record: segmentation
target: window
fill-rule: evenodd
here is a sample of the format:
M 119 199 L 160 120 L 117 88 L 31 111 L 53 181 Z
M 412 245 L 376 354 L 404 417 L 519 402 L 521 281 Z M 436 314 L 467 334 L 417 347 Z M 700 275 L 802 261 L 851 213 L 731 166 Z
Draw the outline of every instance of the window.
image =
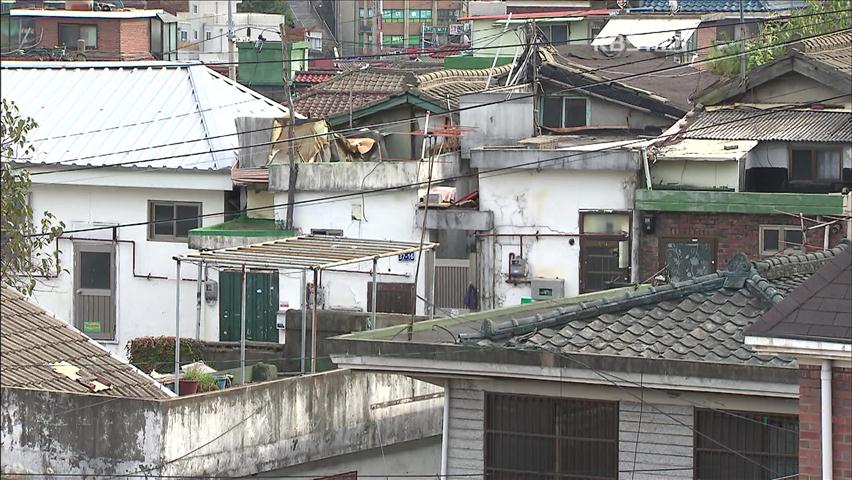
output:
M 542 97 L 542 126 L 555 128 L 587 126 L 587 99 L 580 97 Z
M 581 478 L 614 479 L 618 478 L 618 403 L 612 402 L 488 393 L 486 397 L 485 432 L 486 479 L 545 478 L 558 479 Z
M 197 14 L 198 12 L 198 5 L 193 5 L 192 8 L 192 12 Z
M 372 41 L 372 35 L 369 33 L 361 33 L 359 36 L 359 43 L 361 47 L 372 46 L 373 42 Z
M 404 18 L 404 10 L 400 9 L 388 9 L 382 11 L 382 17 L 385 22 L 403 22 Z
M 729 412 L 700 409 L 695 409 L 695 478 L 702 480 L 745 478 L 756 479 L 784 478 L 798 473 L 799 422 L 797 416 L 741 412 Z M 751 462 L 736 453 L 744 453 Z
M 432 18 L 432 10 L 428 9 L 410 9 L 409 12 L 409 20 L 413 22 L 431 22 Z
M 551 25 L 542 27 L 542 30 L 545 34 L 549 42 L 560 44 L 560 41 L 563 45 L 569 38 L 569 26 L 566 24 L 562 24 L 560 25 Z
M 188 40 L 188 36 L 186 31 L 181 31 L 180 33 L 180 37 L 181 41 L 186 41 Z
M 187 239 L 189 230 L 200 227 L 201 203 L 177 202 L 149 201 L 149 208 L 149 231 L 148 240 L 163 241 L 183 241 Z
M 382 46 L 403 46 L 403 35 L 384 35 L 382 38 Z
M 212 33 L 210 32 L 205 32 L 205 39 L 207 40 L 211 40 L 212 38 Z
M 822 182 L 839 181 L 841 177 L 841 151 L 837 149 L 797 148 L 791 148 L 790 154 L 789 177 L 791 181 L 811 181 Z
M 198 40 L 198 32 L 199 31 L 195 30 L 193 32 L 193 38 L 194 40 Z
M 459 17 L 459 10 L 437 9 L 437 21 L 442 24 L 447 23 L 456 22 Z
M 773 255 L 786 250 L 792 249 L 799 250 L 804 243 L 801 228 L 796 226 L 760 225 L 760 247 L 761 255 Z
M 364 8 L 362 7 L 358 9 L 358 14 L 359 18 L 365 18 L 364 15 Z M 372 8 L 368 8 L 368 18 L 373 18 L 373 10 Z
M 59 43 L 69 48 L 76 48 L 78 40 L 84 40 L 86 49 L 97 49 L 97 26 L 93 25 L 63 24 L 59 24 Z
M 409 38 L 408 45 L 414 47 L 420 47 L 421 43 L 421 36 L 419 35 L 410 35 Z

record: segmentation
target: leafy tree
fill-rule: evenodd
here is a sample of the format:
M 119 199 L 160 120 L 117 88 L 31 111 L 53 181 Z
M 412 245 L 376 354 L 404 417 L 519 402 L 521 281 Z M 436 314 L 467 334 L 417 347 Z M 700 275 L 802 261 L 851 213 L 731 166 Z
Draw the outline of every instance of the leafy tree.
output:
M 787 44 L 798 39 L 848 28 L 852 25 L 852 15 L 849 11 L 852 7 L 852 0 L 806 0 L 805 6 L 792 12 L 789 18 L 776 21 L 768 21 L 763 25 L 760 35 L 746 42 L 749 69 L 771 62 L 784 56 L 796 44 Z M 711 72 L 723 75 L 737 75 L 740 69 L 739 57 L 730 57 L 710 62 L 708 67 Z M 710 49 L 707 56 L 711 59 L 738 53 L 741 47 L 739 42 L 723 42 Z
M 0 102 L 0 137 L 2 141 L 0 152 L 1 163 L 0 182 L 0 222 L 0 281 L 27 294 L 31 294 L 35 286 L 37 277 L 48 275 L 59 268 L 59 251 L 51 245 L 61 235 L 65 224 L 56 221 L 55 217 L 48 212 L 44 212 L 40 220 L 34 222 L 32 208 L 27 200 L 31 185 L 30 175 L 26 170 L 14 168 L 10 160 L 19 156 L 27 157 L 34 150 L 27 142 L 27 135 L 37 124 L 32 118 L 20 116 L 17 105 L 2 98 Z

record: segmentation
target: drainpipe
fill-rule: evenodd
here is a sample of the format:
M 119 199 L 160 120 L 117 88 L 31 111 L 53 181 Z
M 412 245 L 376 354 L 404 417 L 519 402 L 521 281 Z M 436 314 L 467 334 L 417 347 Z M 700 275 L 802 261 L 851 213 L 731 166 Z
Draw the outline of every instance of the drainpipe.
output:
M 443 411 L 442 434 L 441 457 L 440 472 L 440 476 L 442 479 L 446 479 L 448 475 L 448 453 L 449 431 L 450 390 L 450 384 L 449 379 L 446 379 L 444 385 L 444 402 Z
M 823 360 L 820 373 L 821 387 L 821 442 L 822 464 L 822 480 L 833 480 L 832 453 L 832 387 L 831 383 L 832 375 L 831 371 L 832 365 L 831 360 Z

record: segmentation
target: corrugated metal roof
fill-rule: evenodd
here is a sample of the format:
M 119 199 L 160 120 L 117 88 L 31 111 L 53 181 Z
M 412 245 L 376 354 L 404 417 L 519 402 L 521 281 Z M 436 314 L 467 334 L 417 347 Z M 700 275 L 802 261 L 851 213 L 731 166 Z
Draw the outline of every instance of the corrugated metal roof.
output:
M 13 387 L 79 393 L 94 393 L 94 382 L 110 387 L 97 393 L 110 396 L 163 399 L 170 397 L 157 382 L 125 362 L 113 356 L 105 349 L 66 323 L 52 316 L 19 293 L 4 285 L 0 289 L 0 382 L 3 387 Z M 75 380 L 56 371 L 51 365 L 65 362 L 79 369 L 80 379 Z
M 687 160 L 714 161 L 735 161 L 740 159 L 755 147 L 760 142 L 753 140 L 723 141 L 704 139 L 684 139 L 679 142 L 661 147 L 656 156 L 656 160 L 672 160 L 676 161 Z
M 34 118 L 39 125 L 27 138 L 36 150 L 27 163 L 84 166 L 101 166 L 123 164 L 127 167 L 212 170 L 228 170 L 233 163 L 238 145 L 234 118 L 243 116 L 288 117 L 287 108 L 203 66 L 167 62 L 67 63 L 4 62 L 0 71 L 3 98 L 15 102 L 22 115 Z M 156 161 L 144 161 L 166 157 Z
M 184 255 L 182 259 L 194 262 L 202 261 L 209 264 L 256 266 L 260 265 L 269 267 L 309 269 L 318 268 L 323 269 L 409 253 L 434 249 L 438 245 L 433 243 L 423 243 L 422 248 L 418 243 L 381 240 L 358 239 L 323 235 L 307 235 L 281 239 L 245 246 L 227 248 Z
M 686 138 L 726 140 L 737 140 L 823 142 L 852 142 L 852 112 L 846 111 L 796 110 L 761 111 L 757 109 L 741 108 L 725 108 L 702 112 L 685 133 Z

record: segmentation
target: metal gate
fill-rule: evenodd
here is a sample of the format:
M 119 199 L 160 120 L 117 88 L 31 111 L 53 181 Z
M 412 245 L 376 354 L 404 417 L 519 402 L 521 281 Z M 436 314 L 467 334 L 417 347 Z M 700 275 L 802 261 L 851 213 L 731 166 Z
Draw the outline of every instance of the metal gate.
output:
M 278 286 L 278 271 L 249 271 L 247 275 L 246 328 L 246 340 L 269 342 L 278 342 L 277 316 L 279 299 Z M 220 287 L 219 318 L 220 341 L 239 341 L 241 337 L 241 311 L 242 289 L 242 271 L 222 271 L 219 276 Z
M 472 282 L 470 280 L 470 261 L 466 259 L 436 259 L 435 276 L 435 291 L 434 300 L 436 308 L 444 308 L 461 309 L 468 308 L 465 304 L 465 297 L 468 289 Z

